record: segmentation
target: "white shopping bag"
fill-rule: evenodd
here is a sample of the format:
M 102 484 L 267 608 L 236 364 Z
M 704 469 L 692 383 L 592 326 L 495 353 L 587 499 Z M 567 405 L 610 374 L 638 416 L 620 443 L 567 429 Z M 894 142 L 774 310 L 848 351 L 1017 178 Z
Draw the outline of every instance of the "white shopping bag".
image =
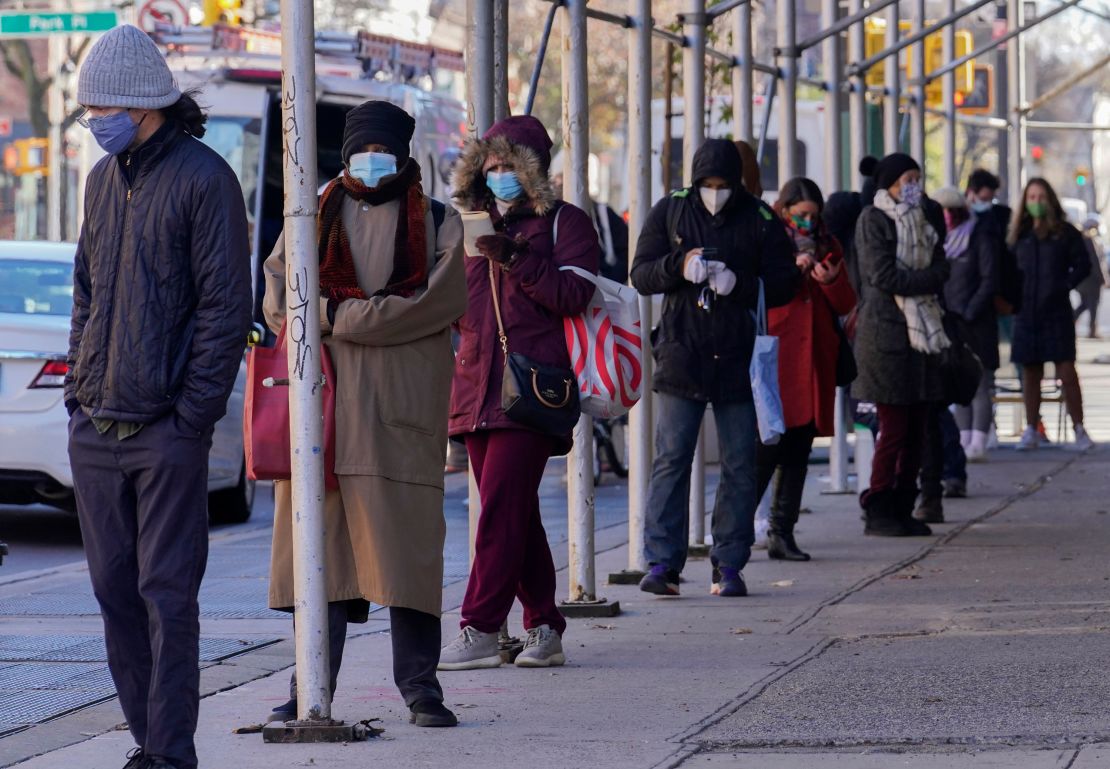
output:
M 760 439 L 764 445 L 776 445 L 785 431 L 783 410 L 778 381 L 778 338 L 767 334 L 767 318 L 763 283 L 760 279 L 756 320 L 756 333 L 750 366 L 750 380 Z

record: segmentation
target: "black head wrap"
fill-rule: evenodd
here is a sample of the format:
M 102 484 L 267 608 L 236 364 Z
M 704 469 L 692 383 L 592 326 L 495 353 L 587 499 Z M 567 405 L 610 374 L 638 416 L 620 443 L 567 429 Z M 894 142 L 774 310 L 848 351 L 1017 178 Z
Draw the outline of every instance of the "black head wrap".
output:
M 392 103 L 383 101 L 368 101 L 347 112 L 343 138 L 342 153 L 344 163 L 348 164 L 352 155 L 363 151 L 364 147 L 369 144 L 380 144 L 386 146 L 397 159 L 397 164 L 400 168 L 410 156 L 409 146 L 415 129 L 415 122 L 412 116 Z

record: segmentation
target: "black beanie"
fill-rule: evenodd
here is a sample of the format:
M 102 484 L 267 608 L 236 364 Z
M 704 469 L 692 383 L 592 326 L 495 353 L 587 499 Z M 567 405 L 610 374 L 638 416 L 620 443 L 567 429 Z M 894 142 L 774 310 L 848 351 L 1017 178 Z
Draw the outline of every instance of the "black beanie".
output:
M 391 154 L 396 155 L 398 168 L 409 158 L 410 152 L 409 147 L 415 128 L 415 122 L 412 116 L 392 103 L 383 101 L 368 101 L 347 112 L 343 138 L 342 153 L 344 164 L 348 164 L 352 155 L 362 152 L 364 147 L 369 144 L 380 144 L 389 148 Z
M 915 160 L 905 153 L 893 153 L 880 160 L 875 170 L 874 177 L 878 189 L 887 189 L 894 185 L 903 174 L 911 170 L 921 171 L 919 164 Z

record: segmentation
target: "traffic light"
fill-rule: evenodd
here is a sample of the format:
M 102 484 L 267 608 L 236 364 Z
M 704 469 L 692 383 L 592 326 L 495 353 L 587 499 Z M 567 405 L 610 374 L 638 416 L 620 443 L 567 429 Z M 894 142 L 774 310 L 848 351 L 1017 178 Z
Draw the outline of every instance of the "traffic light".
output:
M 1044 155 L 1044 151 L 1042 146 L 1038 145 L 1033 145 L 1030 150 L 1030 154 L 1033 160 L 1038 162 L 1042 161 Z
M 206 26 L 211 26 L 219 23 L 223 23 L 236 26 L 240 24 L 242 0 L 204 0 L 203 6 L 204 16 L 202 24 Z
M 1084 166 L 1076 169 L 1075 181 L 1077 186 L 1082 187 L 1086 186 L 1090 175 L 1090 170 Z
M 14 175 L 37 174 L 47 175 L 48 171 L 49 159 L 48 160 L 49 140 L 42 138 L 17 139 L 5 147 L 3 153 L 3 163 L 5 170 Z

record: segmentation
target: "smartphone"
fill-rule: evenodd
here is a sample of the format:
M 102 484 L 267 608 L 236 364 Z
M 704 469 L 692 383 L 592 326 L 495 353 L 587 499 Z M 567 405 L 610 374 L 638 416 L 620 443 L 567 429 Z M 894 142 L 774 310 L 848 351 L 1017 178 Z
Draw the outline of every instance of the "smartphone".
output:
M 702 252 L 702 258 L 705 260 L 716 260 L 718 253 L 718 249 L 715 247 L 703 247 Z

